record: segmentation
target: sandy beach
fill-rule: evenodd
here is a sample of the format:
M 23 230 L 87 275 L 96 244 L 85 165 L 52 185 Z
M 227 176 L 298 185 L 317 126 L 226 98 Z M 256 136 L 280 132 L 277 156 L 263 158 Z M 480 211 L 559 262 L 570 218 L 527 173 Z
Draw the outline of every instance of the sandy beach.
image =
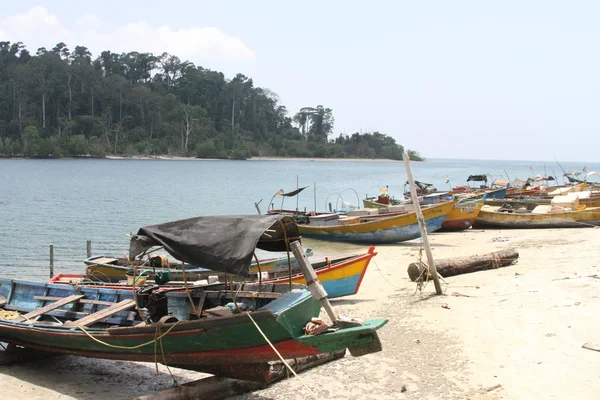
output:
M 379 331 L 384 351 L 358 358 L 348 355 L 342 359 L 300 374 L 301 379 L 319 399 L 488 399 L 597 399 L 600 386 L 600 353 L 582 348 L 585 342 L 600 343 L 600 323 L 595 314 L 600 308 L 599 292 L 600 282 L 600 229 L 579 229 L 517 230 L 470 230 L 459 233 L 438 233 L 430 236 L 434 257 L 441 258 L 479 254 L 510 248 L 516 249 L 520 255 L 518 263 L 509 267 L 446 278 L 445 296 L 435 296 L 432 282 L 420 293 L 405 273 L 408 263 L 418 260 L 420 244 L 417 240 L 393 245 L 379 246 L 358 295 L 332 301 L 335 310 L 342 315 L 358 318 L 387 317 L 390 322 Z M 173 380 L 166 367 L 160 366 L 157 375 L 154 364 L 95 360 L 69 356 L 58 356 L 40 361 L 1 367 L 4 399 L 129 399 L 138 395 L 154 393 L 172 386 Z M 303 400 L 312 396 L 298 379 L 289 379 L 257 392 L 232 398 L 238 400 L 278 399 Z M 178 383 L 199 379 L 202 374 L 176 369 L 170 369 Z M 359 246 L 339 246 L 351 251 Z M 318 242 L 310 242 L 310 247 L 317 247 Z

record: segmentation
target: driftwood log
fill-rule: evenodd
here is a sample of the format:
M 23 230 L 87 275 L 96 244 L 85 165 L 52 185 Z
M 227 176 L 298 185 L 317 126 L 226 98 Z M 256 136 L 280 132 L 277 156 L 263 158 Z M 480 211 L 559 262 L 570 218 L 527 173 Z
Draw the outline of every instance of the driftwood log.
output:
M 133 400 L 215 400 L 224 399 L 236 395 L 262 389 L 269 385 L 270 383 L 293 376 L 279 360 L 274 362 L 269 362 L 268 383 L 265 383 L 213 376 L 184 384 L 175 388 L 163 391 L 155 394 L 140 396 Z M 296 373 L 344 357 L 346 350 L 340 350 L 333 352 L 327 353 L 290 360 L 286 360 Z
M 438 272 L 442 277 L 446 277 L 485 270 L 494 269 L 511 265 L 518 259 L 519 255 L 515 249 L 509 249 L 481 255 L 477 255 L 466 257 L 452 258 L 435 260 L 435 265 Z M 427 280 L 428 275 L 426 270 L 427 266 L 422 262 L 410 263 L 407 270 L 410 279 L 414 282 L 422 276 Z

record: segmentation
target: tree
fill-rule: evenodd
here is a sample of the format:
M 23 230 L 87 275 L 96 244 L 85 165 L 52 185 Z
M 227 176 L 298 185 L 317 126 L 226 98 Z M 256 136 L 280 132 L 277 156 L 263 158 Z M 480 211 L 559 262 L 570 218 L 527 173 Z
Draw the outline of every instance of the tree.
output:
M 375 157 L 400 158 L 403 148 L 390 137 L 382 133 L 342 135 L 330 141 L 334 128 L 333 111 L 321 105 L 303 108 L 291 117 L 277 94 L 267 88 L 256 87 L 250 77 L 239 73 L 229 80 L 220 72 L 204 68 L 167 53 L 157 56 L 151 53 L 132 51 L 120 54 L 107 50 L 94 57 L 86 46 L 78 45 L 71 50 L 63 41 L 48 50 L 42 47 L 33 54 L 20 42 L 0 41 L 0 152 L 7 155 L 52 156 L 102 156 L 107 153 L 156 154 L 196 154 L 204 156 L 245 158 L 254 154 L 269 156 Z M 417 151 L 410 156 L 420 157 Z

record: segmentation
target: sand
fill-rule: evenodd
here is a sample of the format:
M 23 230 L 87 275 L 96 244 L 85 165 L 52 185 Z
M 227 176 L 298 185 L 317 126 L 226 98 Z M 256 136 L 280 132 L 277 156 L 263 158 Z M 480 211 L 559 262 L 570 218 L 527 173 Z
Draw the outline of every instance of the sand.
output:
M 586 341 L 600 343 L 600 320 L 594 316 L 600 309 L 600 229 L 522 230 L 471 230 L 460 233 L 440 233 L 429 236 L 435 257 L 465 256 L 509 248 L 516 248 L 520 254 L 519 263 L 508 267 L 447 278 L 443 296 L 435 296 L 433 284 L 427 285 L 420 293 L 406 275 L 406 266 L 418 258 L 420 243 L 416 241 L 377 247 L 378 254 L 370 266 L 358 295 L 331 301 L 339 314 L 358 318 L 387 317 L 390 322 L 379 331 L 383 347 L 382 352 L 357 358 L 350 356 L 301 374 L 301 379 L 319 399 L 588 399 L 597 398 L 600 387 L 600 352 L 581 348 Z M 157 376 L 153 364 L 94 360 L 68 356 L 60 356 L 41 361 L 0 368 L 2 375 L 2 398 L 19 399 L 127 399 L 170 387 L 173 379 L 162 365 Z M 303 400 L 312 397 L 297 378 L 274 384 L 265 390 L 232 398 L 238 400 L 278 399 Z M 172 368 L 179 383 L 197 379 L 204 375 Z M 358 247 L 339 245 L 346 250 Z

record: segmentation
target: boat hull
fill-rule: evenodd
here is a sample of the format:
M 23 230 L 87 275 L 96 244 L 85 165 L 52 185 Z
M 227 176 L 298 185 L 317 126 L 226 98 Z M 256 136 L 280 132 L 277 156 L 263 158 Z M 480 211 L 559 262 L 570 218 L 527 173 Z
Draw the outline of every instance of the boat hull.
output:
M 265 341 L 262 332 L 266 335 L 285 359 L 315 355 L 347 348 L 375 351 L 381 350 L 376 330 L 387 323 L 385 319 L 372 320 L 357 328 L 343 329 L 316 337 L 303 335 L 304 324 L 319 315 L 320 303 L 312 298 L 308 290 L 297 290 L 284 294 L 256 311 L 209 319 L 189 320 L 140 326 L 110 327 L 110 323 L 82 329 L 50 321 L 32 321 L 19 322 L 4 319 L 0 320 L 0 341 L 51 352 L 89 357 L 121 360 L 154 362 L 158 359 L 167 364 L 230 377 L 261 380 L 263 376 L 240 366 L 253 366 L 278 359 L 277 355 Z M 0 291 L 6 298 L 5 310 L 28 312 L 38 309 L 42 304 L 39 296 L 54 296 L 81 293 L 86 299 L 105 300 L 110 296 L 116 296 L 120 299 L 133 297 L 132 291 L 103 289 L 34 283 L 11 280 L 1 280 Z M 187 295 L 183 293 L 168 293 L 170 313 L 172 297 L 186 302 Z M 51 315 L 65 316 L 70 314 L 72 319 L 77 312 L 68 310 L 58 310 Z M 160 347 L 155 347 L 156 337 L 160 337 Z M 121 318 L 126 321 L 128 312 L 122 312 Z M 175 314 L 190 314 L 189 309 Z M 73 303 L 71 307 L 85 305 Z
M 373 218 L 366 222 L 346 225 L 324 226 L 298 225 L 300 233 L 304 236 L 329 240 L 372 244 L 400 242 L 418 238 L 421 236 L 417 218 L 415 212 L 387 217 Z M 428 232 L 433 232 L 440 229 L 443 222 L 454 206 L 454 202 L 448 202 L 439 205 L 423 208 L 422 212 L 425 220 L 426 227 Z
M 456 204 L 442 224 L 440 231 L 458 231 L 468 229 L 473 225 L 483 206 L 483 199 L 468 202 L 461 204 Z
M 543 214 L 520 213 L 508 213 L 482 210 L 477 218 L 473 227 L 480 228 L 552 228 L 600 226 L 600 208 L 586 210 Z
M 357 257 L 337 265 L 316 270 L 317 276 L 327 293 L 329 298 L 334 298 L 356 294 L 358 291 L 371 259 L 377 254 L 374 250 L 374 247 L 370 247 L 367 254 Z M 292 283 L 299 284 L 306 284 L 306 280 L 302 274 L 292 276 Z M 289 277 L 286 277 L 266 282 L 269 283 L 284 283 L 289 282 Z

